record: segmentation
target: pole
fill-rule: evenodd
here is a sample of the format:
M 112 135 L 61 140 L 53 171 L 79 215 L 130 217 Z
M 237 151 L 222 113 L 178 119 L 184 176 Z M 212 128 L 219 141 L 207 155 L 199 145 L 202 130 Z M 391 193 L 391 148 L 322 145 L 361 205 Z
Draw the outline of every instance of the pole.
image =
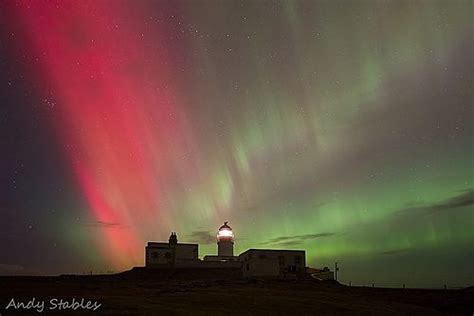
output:
M 338 262 L 335 262 L 335 280 L 338 281 L 338 270 L 339 272 Z

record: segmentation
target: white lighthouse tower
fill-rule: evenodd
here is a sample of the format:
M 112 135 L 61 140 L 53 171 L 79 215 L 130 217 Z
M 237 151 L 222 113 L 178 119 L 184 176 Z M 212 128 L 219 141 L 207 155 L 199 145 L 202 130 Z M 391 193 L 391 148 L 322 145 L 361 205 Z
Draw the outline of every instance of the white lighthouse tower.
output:
M 231 227 L 227 225 L 227 220 L 219 229 L 217 234 L 218 254 L 219 257 L 230 257 L 234 256 L 233 252 L 234 240 L 234 235 Z
M 204 256 L 204 261 L 217 261 L 221 263 L 225 263 L 232 264 L 232 262 L 239 262 L 239 257 L 234 255 L 233 249 L 234 245 L 234 234 L 231 227 L 227 224 L 227 220 L 218 230 L 217 235 L 217 245 L 218 251 L 217 255 L 208 255 Z

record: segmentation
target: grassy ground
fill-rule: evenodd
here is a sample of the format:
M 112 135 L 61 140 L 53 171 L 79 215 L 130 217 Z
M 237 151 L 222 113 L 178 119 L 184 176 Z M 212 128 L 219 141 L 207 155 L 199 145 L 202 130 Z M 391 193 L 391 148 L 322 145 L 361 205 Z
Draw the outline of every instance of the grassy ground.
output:
M 329 283 L 318 283 L 314 281 L 280 281 L 204 280 L 165 280 L 152 277 L 136 279 L 113 277 L 77 277 L 71 278 L 49 277 L 0 277 L 0 316 L 40 314 L 32 310 L 20 312 L 5 308 L 12 298 L 26 302 L 34 297 L 45 302 L 45 309 L 40 315 L 354 315 L 440 315 L 444 314 L 473 315 L 474 309 L 474 292 L 472 288 L 463 290 L 430 290 L 347 287 Z M 56 312 L 48 310 L 49 300 L 53 298 L 70 300 L 83 298 L 101 303 L 101 307 L 96 311 L 81 310 Z

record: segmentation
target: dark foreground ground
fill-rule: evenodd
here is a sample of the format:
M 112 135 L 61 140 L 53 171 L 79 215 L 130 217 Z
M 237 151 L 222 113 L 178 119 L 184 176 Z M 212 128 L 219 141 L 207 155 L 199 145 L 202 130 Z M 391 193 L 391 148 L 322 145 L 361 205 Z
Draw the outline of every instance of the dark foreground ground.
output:
M 347 287 L 332 283 L 319 283 L 309 280 L 304 281 L 220 280 L 173 280 L 154 277 L 144 278 L 137 278 L 81 276 L 82 277 L 0 277 L 0 316 L 17 315 L 354 315 L 474 315 L 474 288 L 460 290 L 430 290 Z M 72 298 L 96 301 L 102 304 L 97 311 L 82 310 L 52 311 L 48 309 L 52 298 L 62 299 L 72 303 Z M 19 301 L 27 302 L 34 297 L 36 302 L 45 300 L 45 308 L 41 314 L 32 309 L 25 311 L 5 309 L 12 297 Z

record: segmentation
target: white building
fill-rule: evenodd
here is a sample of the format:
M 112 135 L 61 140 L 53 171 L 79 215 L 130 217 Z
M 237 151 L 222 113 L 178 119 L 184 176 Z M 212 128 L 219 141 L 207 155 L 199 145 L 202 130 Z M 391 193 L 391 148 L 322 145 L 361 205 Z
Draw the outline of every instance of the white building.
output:
M 198 256 L 198 244 L 182 243 L 178 243 L 176 233 L 172 232 L 169 238 L 169 243 L 161 242 L 148 242 L 145 252 L 145 263 L 146 267 L 164 267 L 180 265 L 192 264 L 199 261 Z
M 239 255 L 239 258 L 242 263 L 242 271 L 243 277 L 286 277 L 300 275 L 305 273 L 305 251 L 301 250 L 283 250 L 261 249 L 250 249 Z
M 313 278 L 320 281 L 333 280 L 334 280 L 334 272 L 329 269 L 328 267 L 324 267 L 323 269 L 319 269 L 311 268 L 308 267 L 306 270 L 306 273 L 310 275 Z

